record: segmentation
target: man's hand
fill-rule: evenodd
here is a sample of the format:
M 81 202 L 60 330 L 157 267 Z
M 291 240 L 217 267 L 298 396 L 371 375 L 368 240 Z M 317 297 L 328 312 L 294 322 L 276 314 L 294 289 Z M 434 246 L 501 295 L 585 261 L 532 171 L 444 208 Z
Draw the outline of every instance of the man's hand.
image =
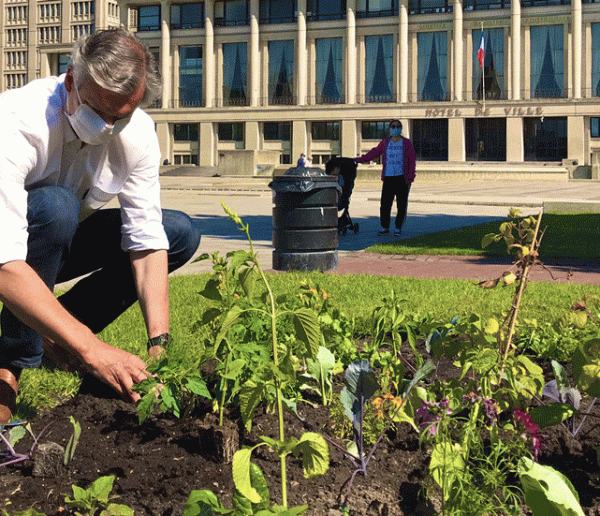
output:
M 139 394 L 132 391 L 132 387 L 147 378 L 150 374 L 146 369 L 146 364 L 142 359 L 128 352 L 115 347 L 98 340 L 98 343 L 91 348 L 88 356 L 82 357 L 84 366 L 86 370 L 111 387 L 124 399 L 128 401 L 137 402 L 140 398 Z

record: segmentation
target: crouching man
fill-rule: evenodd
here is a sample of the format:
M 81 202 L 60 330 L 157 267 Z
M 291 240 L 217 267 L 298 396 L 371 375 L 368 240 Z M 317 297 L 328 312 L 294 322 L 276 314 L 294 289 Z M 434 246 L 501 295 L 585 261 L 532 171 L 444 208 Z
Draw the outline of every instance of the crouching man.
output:
M 152 103 L 160 94 L 161 84 L 154 58 L 143 43 L 123 29 L 100 31 L 75 43 L 68 72 L 60 77 L 35 80 L 21 88 L 0 94 L 0 301 L 4 304 L 0 318 L 0 424 L 9 420 L 14 409 L 21 369 L 39 367 L 45 349 L 59 360 L 74 361 L 132 402 L 139 397 L 131 388 L 147 377 L 146 365 L 141 358 L 102 342 L 96 335 L 138 299 L 145 320 L 151 351 L 156 351 L 168 341 L 169 315 L 168 273 L 186 264 L 198 248 L 201 236 L 185 213 L 160 209 L 159 165 L 160 153 L 153 120 L 138 107 Z M 54 284 L 85 276 L 57 300 L 53 294 Z M 121 209 L 100 209 L 116 195 Z

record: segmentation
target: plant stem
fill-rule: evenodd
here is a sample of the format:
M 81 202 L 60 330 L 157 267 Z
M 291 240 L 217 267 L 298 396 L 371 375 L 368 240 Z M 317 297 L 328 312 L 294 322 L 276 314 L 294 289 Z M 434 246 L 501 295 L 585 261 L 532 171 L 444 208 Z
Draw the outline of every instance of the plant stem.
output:
M 250 236 L 248 227 L 246 225 L 245 232 L 248 239 L 250 247 L 250 251 L 255 265 L 267 290 L 269 297 L 271 310 L 270 311 L 273 357 L 274 366 L 278 369 L 278 347 L 276 325 L 276 310 L 274 296 L 267 279 L 262 269 L 254 252 L 252 242 Z M 278 415 L 279 435 L 279 440 L 284 442 L 285 438 L 282 395 L 279 379 L 275 378 L 275 385 Z M 282 505 L 286 508 L 288 507 L 287 496 L 286 455 L 280 456 L 281 484 Z
M 523 271 L 514 300 L 511 313 L 509 332 L 508 336 L 506 340 L 503 352 L 503 360 L 506 361 L 509 351 L 512 346 L 512 342 L 516 325 L 519 308 L 523 293 L 528 282 L 529 274 L 536 259 L 528 259 L 523 267 Z M 536 251 L 538 246 L 537 238 L 542 218 L 542 212 L 539 213 L 536 226 L 529 250 L 529 256 L 531 257 L 533 251 Z

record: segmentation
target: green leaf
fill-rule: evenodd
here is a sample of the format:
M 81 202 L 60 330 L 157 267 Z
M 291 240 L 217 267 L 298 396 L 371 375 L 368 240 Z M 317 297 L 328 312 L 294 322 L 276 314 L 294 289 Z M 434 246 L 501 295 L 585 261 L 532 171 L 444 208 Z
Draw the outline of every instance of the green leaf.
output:
M 496 235 L 492 233 L 489 233 L 484 236 L 482 240 L 482 248 L 484 249 L 490 245 L 495 241 L 495 237 Z
M 250 461 L 250 483 L 262 499 L 259 503 L 254 503 L 244 496 L 240 491 L 236 489 L 233 496 L 233 508 L 236 515 L 243 515 L 247 514 L 251 516 L 256 514 L 257 511 L 269 509 L 270 503 L 270 496 L 268 486 L 265 478 L 260 467 Z
M 100 477 L 87 489 L 87 492 L 91 498 L 100 502 L 104 504 L 108 503 L 110 493 L 112 490 L 115 478 L 115 475 L 106 476 Z
M 578 411 L 575 410 L 573 406 L 565 403 L 551 403 L 551 404 L 535 407 L 530 410 L 529 413 L 537 425 L 542 428 L 559 424 L 569 418 L 574 416 Z
M 183 379 L 182 384 L 190 391 L 194 394 L 198 396 L 202 396 L 208 399 L 212 399 L 210 393 L 203 378 L 199 374 L 186 379 Z
M 27 432 L 25 426 L 16 426 L 9 430 L 7 439 L 11 446 L 15 447 L 15 444 L 25 436 Z
M 234 453 L 232 468 L 233 478 L 236 488 L 242 495 L 253 503 L 257 504 L 262 502 L 263 499 L 256 489 L 252 486 L 250 472 L 250 459 L 253 448 L 249 448 L 240 450 Z
M 454 482 L 465 472 L 465 462 L 458 444 L 453 444 L 447 441 L 442 441 L 434 446 L 431 456 L 430 465 L 430 473 L 437 484 L 442 488 L 444 499 L 448 500 L 452 493 Z
M 138 420 L 140 425 L 144 423 L 151 415 L 156 401 L 156 396 L 154 392 L 150 391 L 139 400 L 136 407 L 138 414 Z
M 81 425 L 72 417 L 74 416 L 69 416 L 69 419 L 73 427 L 73 433 L 70 438 L 65 449 L 64 460 L 65 467 L 72 459 L 74 455 L 76 447 L 77 447 L 81 433 Z
M 120 504 L 116 504 L 112 503 L 108 505 L 107 509 L 102 511 L 99 516 L 135 516 L 133 509 L 126 505 Z
M 523 487 L 526 503 L 532 512 L 533 516 L 585 516 L 579 501 L 579 497 L 569 479 L 559 472 L 548 466 L 544 466 L 533 462 L 530 458 L 522 457 L 519 462 L 517 468 Z
M 222 301 L 222 296 L 220 286 L 220 281 L 213 279 L 209 279 L 206 284 L 204 290 L 199 293 L 207 299 L 218 301 Z
M 232 514 L 233 511 L 225 509 L 212 491 L 208 490 L 193 490 L 189 495 L 183 511 L 182 516 L 212 516 L 215 514 Z
M 317 315 L 315 311 L 307 308 L 299 308 L 293 312 L 293 320 L 296 338 L 305 344 L 307 356 L 314 359 L 317 355 L 321 340 L 321 331 Z
M 163 386 L 159 396 L 160 400 L 161 408 L 164 411 L 171 411 L 178 419 L 180 416 L 180 406 L 177 397 L 178 391 L 175 385 L 169 383 Z
M 328 444 L 321 435 L 313 432 L 305 432 L 302 436 L 300 440 L 294 448 L 294 456 L 302 455 L 304 477 L 308 479 L 318 475 L 322 475 L 326 473 L 329 468 L 330 457 Z
M 251 431 L 252 420 L 253 414 L 256 408 L 264 398 L 266 391 L 266 385 L 263 383 L 260 384 L 253 380 L 249 380 L 242 385 L 239 395 L 240 408 L 243 421 L 247 430 Z
M 217 345 L 225 338 L 228 332 L 233 326 L 241 316 L 245 312 L 241 308 L 237 306 L 233 306 L 225 315 L 221 323 L 221 327 L 217 335 L 216 340 Z

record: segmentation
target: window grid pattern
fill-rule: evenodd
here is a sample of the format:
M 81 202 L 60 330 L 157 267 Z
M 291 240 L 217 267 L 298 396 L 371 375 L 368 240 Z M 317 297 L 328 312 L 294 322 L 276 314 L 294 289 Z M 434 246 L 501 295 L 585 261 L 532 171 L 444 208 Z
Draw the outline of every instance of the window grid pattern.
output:
M 6 69 L 9 71 L 26 69 L 27 63 L 27 51 L 23 50 L 18 51 L 11 51 L 5 52 L 5 59 Z
M 19 47 L 27 45 L 27 29 L 23 28 L 16 29 L 6 29 L 6 45 L 9 47 Z
M 215 0 L 214 23 L 215 27 L 226 26 L 244 26 L 249 24 L 249 4 L 248 0 Z
M 38 5 L 38 15 L 40 23 L 60 23 L 61 11 L 61 3 L 46 3 Z
M 51 44 L 60 43 L 61 31 L 61 26 L 45 26 L 43 27 L 39 27 L 38 32 L 38 43 L 41 45 L 46 45 Z
M 16 25 L 23 24 L 27 23 L 28 14 L 27 5 L 21 5 L 19 6 L 7 6 L 5 11 L 6 15 L 6 21 L 7 25 Z
M 90 24 L 77 24 L 72 26 L 73 41 L 75 41 L 81 37 L 89 35 L 94 32 L 94 23 Z
M 27 83 L 27 73 L 11 73 L 5 75 L 5 88 L 6 90 L 19 88 L 23 86 Z
M 182 29 L 203 28 L 205 25 L 204 3 L 187 3 L 183 4 L 171 4 L 171 13 L 170 26 L 172 30 Z

